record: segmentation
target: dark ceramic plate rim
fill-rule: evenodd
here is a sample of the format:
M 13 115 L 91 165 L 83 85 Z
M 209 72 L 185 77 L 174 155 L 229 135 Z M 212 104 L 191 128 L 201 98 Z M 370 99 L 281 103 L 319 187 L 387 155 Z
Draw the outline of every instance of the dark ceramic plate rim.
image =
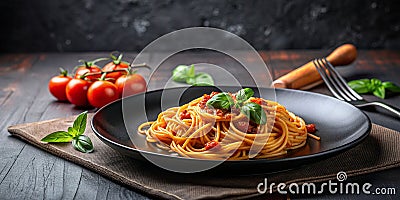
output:
M 314 159 L 325 157 L 331 155 L 335 155 L 346 150 L 353 148 L 367 137 L 371 131 L 372 125 L 370 118 L 363 112 L 359 108 L 353 107 L 356 109 L 366 118 L 368 127 L 366 131 L 357 138 L 350 142 L 327 150 L 316 153 L 294 157 L 289 157 L 273 159 L 262 159 L 240 160 L 225 160 L 224 163 L 249 163 L 254 162 L 261 163 L 275 163 L 291 161 L 295 161 L 316 158 Z M 121 144 L 109 139 L 96 130 L 94 123 L 94 119 L 96 115 L 109 106 L 113 104 L 119 103 L 123 99 L 119 99 L 108 104 L 96 111 L 91 121 L 91 128 L 97 137 L 99 137 L 103 142 L 105 141 L 111 144 L 128 150 L 137 152 L 141 154 L 146 154 L 156 156 L 167 157 L 175 159 L 192 160 L 210 162 L 220 162 L 220 160 L 199 159 L 193 158 L 189 158 L 178 156 L 161 154 L 154 152 L 147 151 L 134 148 Z M 321 96 L 329 99 L 334 101 L 338 101 L 345 104 L 349 104 L 346 102 L 344 102 L 330 96 L 325 95 L 317 93 L 310 92 L 298 90 L 289 89 L 275 88 L 275 90 L 279 90 L 296 93 L 302 93 L 306 95 L 312 95 Z M 184 89 L 184 87 L 176 87 L 172 88 L 148 91 L 147 90 L 146 94 L 158 92 L 164 90 L 180 89 Z M 123 98 L 131 98 L 142 94 L 130 96 Z M 262 89 L 272 89 L 270 88 L 259 88 Z

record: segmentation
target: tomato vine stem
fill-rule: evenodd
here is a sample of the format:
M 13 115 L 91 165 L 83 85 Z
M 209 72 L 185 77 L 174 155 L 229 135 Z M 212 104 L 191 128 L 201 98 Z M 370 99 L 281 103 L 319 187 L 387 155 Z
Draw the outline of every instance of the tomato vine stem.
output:
M 115 69 L 113 70 L 97 72 L 88 73 L 84 74 L 85 77 L 89 76 L 102 74 L 106 74 L 114 72 L 127 72 L 127 70 L 125 69 Z M 141 63 L 143 64 L 132 64 L 130 65 L 130 69 L 143 68 L 152 69 L 145 63 Z

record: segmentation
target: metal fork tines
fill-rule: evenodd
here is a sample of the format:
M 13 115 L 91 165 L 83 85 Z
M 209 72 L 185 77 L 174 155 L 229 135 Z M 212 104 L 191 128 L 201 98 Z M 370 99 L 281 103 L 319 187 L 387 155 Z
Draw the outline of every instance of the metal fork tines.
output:
M 332 65 L 326 58 L 321 59 L 316 59 L 312 61 L 328 88 L 332 93 L 335 97 L 341 100 L 349 102 L 358 107 L 373 106 L 379 106 L 390 111 L 400 117 L 400 109 L 392 107 L 381 102 L 369 102 L 365 101 L 362 97 L 349 87 L 346 82 Z

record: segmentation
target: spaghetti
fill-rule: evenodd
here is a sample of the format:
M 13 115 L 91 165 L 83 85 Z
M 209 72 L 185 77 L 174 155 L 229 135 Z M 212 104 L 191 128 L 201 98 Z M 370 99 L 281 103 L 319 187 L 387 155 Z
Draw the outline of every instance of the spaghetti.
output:
M 160 148 L 173 151 L 184 157 L 218 160 L 223 159 L 237 160 L 265 158 L 269 158 L 286 155 L 290 150 L 299 148 L 305 145 L 308 134 L 306 124 L 303 119 L 286 110 L 286 108 L 278 103 L 260 98 L 251 97 L 242 102 L 242 106 L 252 102 L 260 105 L 266 117 L 266 123 L 256 123 L 249 118 L 249 115 L 241 111 L 240 107 L 231 105 L 229 109 L 221 109 L 210 107 L 207 103 L 212 97 L 220 93 L 214 92 L 209 95 L 207 94 L 188 103 L 179 107 L 172 107 L 159 114 L 156 121 L 148 122 L 141 124 L 138 128 L 138 132 L 146 135 L 146 141 L 156 144 Z M 237 103 L 237 94 L 226 93 L 234 100 L 233 103 Z M 319 139 L 319 137 L 312 135 L 314 139 Z

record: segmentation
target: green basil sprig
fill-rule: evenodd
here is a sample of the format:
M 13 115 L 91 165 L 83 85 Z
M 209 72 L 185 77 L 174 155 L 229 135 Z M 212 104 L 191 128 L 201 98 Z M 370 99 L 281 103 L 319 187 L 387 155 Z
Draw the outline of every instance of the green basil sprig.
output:
M 392 92 L 400 93 L 400 87 L 391 82 L 382 82 L 381 80 L 374 78 L 371 79 L 365 79 L 355 80 L 348 82 L 348 85 L 355 91 L 360 94 L 362 94 L 371 93 L 380 98 L 384 99 L 386 94 L 386 89 Z
M 265 124 L 267 120 L 265 112 L 259 104 L 252 102 L 251 102 L 244 104 L 241 108 L 241 112 L 247 116 L 250 120 L 257 124 Z
M 254 95 L 254 91 L 252 89 L 248 88 L 244 88 L 244 89 L 239 90 L 236 95 L 237 107 L 239 107 L 247 100 Z
M 172 79 L 177 82 L 179 82 L 186 83 L 186 79 L 190 78 L 194 78 L 195 74 L 195 72 L 194 65 L 189 66 L 191 67 L 184 65 L 178 65 L 172 72 Z
M 92 151 L 93 151 L 93 145 L 89 137 L 85 135 L 78 135 L 74 140 L 73 138 L 72 143 L 75 149 L 84 153 L 88 153 Z
M 186 79 L 186 83 L 187 83 L 194 86 L 213 86 L 214 84 L 213 78 L 209 74 L 201 72 L 197 74 L 196 73 L 195 77 Z
M 215 95 L 208 100 L 206 104 L 209 108 L 210 107 L 227 110 L 231 108 L 234 104 L 234 101 L 231 96 L 227 93 L 223 92 L 224 93 L 219 93 Z
M 239 108 L 242 113 L 253 122 L 257 124 L 265 124 L 267 120 L 265 112 L 260 105 L 253 102 L 249 102 L 245 103 L 248 99 L 254 95 L 254 91 L 249 88 L 245 88 L 240 90 L 236 93 L 236 104 L 231 96 L 227 93 L 223 92 L 224 93 L 219 93 L 215 95 L 208 100 L 206 104 L 208 107 L 212 107 L 214 108 L 227 110 L 233 107 Z
M 60 143 L 71 142 L 72 140 L 72 143 L 75 149 L 84 153 L 88 153 L 93 151 L 93 145 L 89 137 L 84 135 L 83 134 L 86 128 L 87 118 L 87 111 L 81 113 L 75 120 L 72 127 L 68 127 L 68 131 L 58 131 L 51 133 L 40 140 L 43 142 L 50 143 Z
M 186 66 L 188 65 L 178 65 L 172 72 L 172 79 L 177 82 L 185 83 L 196 86 L 212 86 L 214 85 L 214 81 L 212 77 L 208 74 L 203 72 L 197 73 L 196 74 L 194 65 Z

